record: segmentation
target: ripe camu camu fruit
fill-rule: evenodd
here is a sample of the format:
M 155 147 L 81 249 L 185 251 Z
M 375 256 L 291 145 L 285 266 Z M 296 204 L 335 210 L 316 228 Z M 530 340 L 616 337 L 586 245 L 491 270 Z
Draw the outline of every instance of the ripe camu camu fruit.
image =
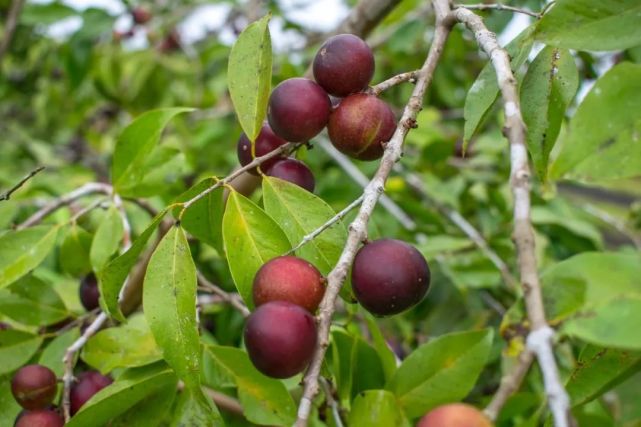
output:
M 288 141 L 295 142 L 306 142 L 318 134 L 327 124 L 331 108 L 331 101 L 323 88 L 311 80 L 303 78 L 292 78 L 282 82 L 273 90 L 269 100 L 268 111 L 268 120 L 273 132 Z
M 406 310 L 420 302 L 426 294 L 429 288 L 431 274 L 427 263 L 421 253 L 412 246 L 402 241 L 393 239 L 381 239 L 366 244 L 357 252 L 352 269 L 352 287 L 357 300 L 370 313 L 381 316 L 397 314 Z
M 257 158 L 265 155 L 283 145 L 287 142 L 275 134 L 272 130 L 269 125 L 265 123 L 262 127 L 260 132 L 255 142 L 255 154 Z M 249 164 L 253 159 L 251 148 L 251 142 L 247 137 L 245 133 L 242 133 L 238 141 L 237 148 L 237 154 L 239 162 L 242 166 Z M 275 163 L 286 158 L 283 156 L 277 156 L 262 163 L 260 166 L 261 171 L 266 171 Z M 252 168 L 248 172 L 258 176 L 258 168 Z
M 313 174 L 306 164 L 296 159 L 288 158 L 290 159 L 279 160 L 267 170 L 266 174 L 292 183 L 310 192 L 313 192 L 315 185 L 315 179 Z
M 17 371 L 12 378 L 11 387 L 12 394 L 17 402 L 24 408 L 30 410 L 45 408 L 52 403 L 57 391 L 57 378 L 53 371 L 46 367 L 38 364 L 33 364 L 24 366 Z
M 24 411 L 17 416 L 14 427 L 61 427 L 64 425 L 64 421 L 61 415 L 55 409 L 36 409 L 38 410 Z
M 341 34 L 329 38 L 320 48 L 313 62 L 313 71 L 316 82 L 320 85 L 331 95 L 339 97 L 344 97 L 353 93 L 359 92 L 367 88 L 373 76 L 375 68 L 374 57 L 370 48 L 363 40 L 353 34 Z
M 440 406 L 427 413 L 418 423 L 416 427 L 493 427 L 491 421 L 479 410 L 473 406 L 461 403 L 454 403 Z
M 341 101 L 339 105 L 330 115 L 328 126 L 328 132 L 331 142 L 338 150 L 351 157 L 361 160 L 374 160 L 380 158 L 384 151 L 384 145 L 392 136 L 396 127 L 396 122 L 394 114 L 391 109 L 386 103 L 375 96 L 362 93 L 358 93 L 349 96 Z
M 70 393 L 70 407 L 72 415 L 78 412 L 82 406 L 98 392 L 112 383 L 112 379 L 103 375 L 96 371 L 87 371 L 77 375 L 77 381 L 72 385 Z
M 264 264 L 258 271 L 253 282 L 253 298 L 255 306 L 260 306 L 266 303 L 274 301 L 286 301 L 302 307 L 311 313 L 315 312 L 323 297 L 325 290 L 324 279 L 319 271 L 311 264 L 305 260 L 294 256 L 282 256 L 273 259 Z
M 313 316 L 302 307 L 285 301 L 272 301 L 258 307 L 249 317 L 245 326 L 244 339 L 248 354 L 254 366 L 265 375 L 275 378 L 288 378 L 302 372 L 309 363 L 312 358 L 317 338 L 317 331 Z
M 79 289 L 79 294 L 80 300 L 84 308 L 88 311 L 94 310 L 99 307 L 99 300 L 100 294 L 97 280 L 96 276 L 92 272 L 82 279 Z

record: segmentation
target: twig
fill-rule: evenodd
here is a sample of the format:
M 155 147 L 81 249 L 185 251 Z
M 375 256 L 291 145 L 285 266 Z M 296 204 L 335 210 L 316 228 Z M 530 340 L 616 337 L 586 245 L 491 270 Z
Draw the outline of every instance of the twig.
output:
M 352 9 L 348 15 L 335 32 L 335 34 L 350 33 L 357 35 L 364 39 L 378 24 L 401 0 L 360 0 Z
M 582 207 L 585 211 L 594 217 L 617 230 L 620 233 L 631 241 L 637 249 L 641 249 L 641 238 L 635 231 L 628 229 L 625 223 L 607 212 L 598 208 L 595 206 L 585 203 Z
M 319 389 L 318 380 L 324 356 L 329 344 L 329 335 L 331 319 L 340 289 L 345 280 L 358 248 L 367 235 L 367 224 L 379 198 L 384 190 L 384 184 L 394 165 L 401 157 L 404 139 L 410 129 L 415 126 L 416 117 L 422 106 L 424 94 L 432 79 L 437 64 L 450 31 L 450 25 L 446 20 L 449 7 L 446 2 L 445 9 L 437 6 L 436 11 L 437 22 L 434 39 L 425 62 L 419 73 L 415 87 L 394 134 L 388 143 L 377 171 L 364 190 L 364 199 L 355 220 L 350 224 L 348 238 L 337 264 L 328 275 L 328 285 L 319 309 L 318 322 L 318 339 L 313 358 L 303 380 L 304 384 L 303 396 L 300 401 L 295 426 L 300 427 L 307 426 L 313 399 Z
M 247 307 L 242 301 L 239 295 L 234 293 L 229 293 L 225 291 L 211 282 L 205 277 L 203 273 L 197 270 L 197 277 L 198 283 L 201 287 L 214 294 L 221 298 L 220 299 L 229 304 L 241 313 L 244 317 L 248 317 L 250 315 L 250 311 Z
M 315 230 L 308 234 L 304 236 L 300 243 L 286 253 L 286 255 L 294 253 L 297 250 L 314 239 L 323 232 L 345 217 L 346 215 L 359 205 L 360 205 L 363 200 L 364 196 L 362 193 L 360 196 L 337 214 Z
M 370 88 L 369 92 L 374 95 L 378 96 L 383 92 L 399 84 L 406 82 L 414 83 L 415 82 L 419 72 L 419 70 L 414 70 L 416 71 L 412 71 L 399 74 L 388 79 Z
M 526 129 L 521 114 L 517 81 L 512 72 L 509 57 L 506 51 L 500 47 L 496 39 L 496 35 L 488 30 L 479 16 L 464 7 L 452 10 L 453 18 L 464 24 L 473 32 L 478 44 L 488 55 L 496 71 L 498 84 L 501 91 L 505 110 L 505 125 L 504 132 L 510 142 L 511 152 L 511 184 L 514 201 L 514 220 L 513 239 L 517 247 L 518 261 L 527 312 L 532 328 L 527 340 L 527 347 L 536 354 L 542 372 L 549 405 L 557 427 L 567 427 L 574 424 L 570 410 L 570 403 L 568 395 L 561 382 L 552 347 L 554 332 L 547 324 L 537 269 L 534 237 L 530 216 L 530 174 L 527 151 L 525 141 Z M 436 0 L 445 4 L 448 0 Z
M 117 208 L 120 214 L 123 226 L 122 251 L 126 251 L 130 248 L 132 243 L 131 238 L 131 226 L 129 221 L 123 204 L 122 199 L 118 194 L 114 194 L 113 198 L 115 207 Z
M 340 413 L 340 409 L 338 403 L 334 397 L 329 381 L 325 378 L 321 376 L 319 379 L 325 395 L 327 403 L 330 407 L 332 411 L 332 414 L 336 427 L 343 427 L 343 422 Z
M 239 401 L 229 396 L 206 387 L 203 388 L 203 389 L 209 398 L 213 400 L 217 407 L 232 413 L 239 415 L 244 415 L 244 411 L 242 406 Z
M 22 10 L 24 0 L 13 0 L 9 11 L 7 17 L 4 29 L 4 36 L 0 44 L 0 65 L 4 55 L 8 49 L 10 45 L 17 26 L 19 16 Z
M 515 7 L 498 3 L 491 4 L 457 4 L 453 7 L 458 8 L 464 8 L 472 10 L 490 10 L 505 11 L 524 14 L 531 16 L 537 19 L 540 19 L 542 15 L 541 13 L 532 12 L 528 10 Z
M 4 194 L 0 195 L 0 201 L 5 201 L 10 200 L 11 195 L 16 191 L 22 187 L 25 183 L 40 172 L 46 168 L 42 166 L 32 171 L 15 185 L 7 191 Z
M 492 399 L 484 411 L 487 416 L 493 421 L 496 421 L 500 411 L 506 402 L 508 398 L 518 390 L 534 359 L 534 353 L 527 349 L 525 349 L 519 354 L 517 363 L 508 374 L 502 377 L 499 387 Z

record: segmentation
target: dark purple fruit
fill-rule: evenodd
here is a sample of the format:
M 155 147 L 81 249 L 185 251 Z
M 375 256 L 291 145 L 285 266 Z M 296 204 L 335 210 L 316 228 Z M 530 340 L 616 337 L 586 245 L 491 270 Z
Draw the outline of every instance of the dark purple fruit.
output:
M 112 379 L 103 375 L 96 371 L 86 371 L 77 376 L 77 381 L 72 385 L 70 393 L 70 407 L 72 415 L 78 412 L 79 409 L 98 392 L 112 383 Z
M 302 162 L 291 158 L 278 161 L 267 170 L 266 174 L 293 183 L 310 192 L 313 192 L 315 185 L 315 179 L 311 170 Z
M 100 294 L 98 284 L 96 277 L 92 272 L 82 279 L 79 289 L 79 294 L 80 300 L 84 308 L 88 311 L 94 310 L 99 307 L 99 300 Z
M 268 112 L 268 121 L 273 131 L 278 135 L 288 141 L 297 142 L 305 142 L 317 135 L 327 124 L 331 108 L 329 97 L 323 88 L 311 80 L 303 78 L 291 78 L 280 83 L 273 91 L 270 97 Z
M 325 290 L 324 279 L 316 267 L 305 260 L 294 256 L 282 256 L 273 259 L 264 264 L 257 272 L 253 282 L 253 300 L 255 305 L 259 306 L 274 301 L 286 301 L 304 308 L 311 313 L 315 312 L 323 297 Z
M 430 272 L 427 262 L 418 250 L 403 241 L 391 239 L 382 239 L 364 245 L 356 255 L 352 269 L 352 287 L 357 300 L 368 311 L 376 315 L 383 316 L 396 314 L 402 312 L 420 302 L 427 292 L 430 284 Z
M 313 355 L 317 339 L 316 332 L 316 327 L 313 316 L 300 306 L 284 301 L 273 301 L 260 306 L 251 314 L 247 321 L 244 333 L 245 342 L 250 359 L 256 368 L 265 375 L 275 378 L 287 378 L 302 372 L 309 363 Z
M 264 124 L 255 142 L 255 151 L 256 157 L 260 157 L 269 153 L 287 142 L 275 134 L 273 132 L 269 125 Z M 237 152 L 239 163 L 244 166 L 250 163 L 254 158 L 251 151 L 251 142 L 243 132 L 238 141 L 237 148 Z M 262 163 L 260 167 L 262 171 L 267 171 L 274 163 L 286 158 L 283 156 L 277 156 Z M 255 175 L 258 175 L 257 167 L 247 171 Z
M 63 419 L 57 411 L 52 409 L 37 409 L 39 410 L 24 411 L 17 416 L 14 427 L 62 427 L 64 423 Z
M 344 97 L 353 93 L 359 92 L 367 88 L 373 76 L 375 68 L 374 57 L 370 48 L 363 40 L 353 34 L 341 34 L 329 38 L 321 47 L 315 57 L 313 64 L 314 79 L 330 94 L 339 97 Z
M 44 408 L 51 404 L 56 394 L 57 388 L 57 378 L 53 371 L 44 366 L 36 364 L 24 366 L 17 371 L 12 378 L 11 387 L 12 393 L 15 399 L 23 408 L 31 410 Z
M 136 7 L 131 12 L 133 19 L 136 24 L 141 25 L 146 23 L 150 20 L 152 16 L 150 11 L 147 9 L 143 7 Z
M 329 137 L 334 146 L 340 151 L 349 156 L 361 160 L 375 160 L 382 156 L 384 149 L 384 143 L 390 140 L 396 128 L 395 116 L 390 107 L 383 101 L 372 95 L 360 93 L 351 95 L 344 99 L 331 114 L 328 126 Z

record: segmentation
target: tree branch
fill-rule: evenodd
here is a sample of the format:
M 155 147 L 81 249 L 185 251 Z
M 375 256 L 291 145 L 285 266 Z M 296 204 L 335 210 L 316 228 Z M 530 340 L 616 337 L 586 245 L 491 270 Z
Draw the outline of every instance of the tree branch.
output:
M 392 77 L 370 88 L 369 92 L 375 96 L 379 96 L 383 92 L 399 84 L 406 82 L 414 83 L 415 82 L 419 72 L 419 70 L 416 70 L 408 72 L 402 73 Z
M 15 185 L 4 193 L 0 195 L 0 201 L 5 201 L 10 200 L 11 195 L 16 191 L 22 187 L 25 183 L 40 172 L 46 168 L 42 166 L 32 171 Z
M 7 17 L 4 30 L 4 36 L 0 44 L 0 65 L 2 62 L 2 60 L 10 45 L 17 26 L 18 20 L 25 0 L 13 0 L 10 7 Z
M 207 279 L 201 271 L 197 270 L 197 276 L 198 284 L 209 292 L 218 296 L 223 301 L 229 304 L 234 308 L 240 312 L 244 317 L 248 317 L 251 314 L 250 311 L 245 304 L 241 300 L 239 295 L 234 293 L 229 293 L 217 286 Z
M 509 397 L 515 393 L 520 387 L 523 379 L 529 370 L 534 360 L 534 353 L 525 348 L 519 355 L 517 363 L 508 374 L 502 377 L 499 387 L 492 399 L 484 411 L 485 413 L 492 421 L 496 421 L 500 411 Z
M 432 79 L 437 64 L 450 31 L 450 25 L 447 19 L 447 2 L 445 8 L 435 4 L 437 22 L 434 39 L 425 62 L 419 73 L 416 85 L 394 134 L 387 145 L 378 169 L 372 179 L 365 188 L 363 201 L 355 220 L 350 224 L 347 242 L 335 267 L 328 275 L 328 285 L 319 309 L 318 322 L 318 340 L 313 358 L 304 377 L 304 389 L 298 410 L 298 418 L 295 426 L 300 427 L 307 426 L 314 396 L 318 393 L 318 380 L 323 359 L 329 343 L 330 325 L 337 297 L 361 242 L 367 237 L 367 225 L 378 200 L 384 189 L 384 184 L 394 165 L 401 157 L 404 139 L 410 129 L 416 126 L 416 117 L 422 106 L 424 94 Z
M 502 4 L 503 3 L 495 3 L 493 4 L 457 4 L 453 7 L 458 8 L 464 8 L 472 10 L 482 10 L 480 11 L 489 10 L 506 11 L 510 12 L 519 13 L 531 16 L 537 19 L 540 19 L 542 15 L 541 13 L 532 12 L 528 10 Z
M 570 411 L 569 398 L 561 382 L 552 347 L 554 332 L 547 324 L 537 269 L 534 234 L 532 228 L 530 214 L 530 173 L 526 145 L 526 129 L 521 114 L 517 81 L 511 69 L 509 56 L 505 50 L 500 47 L 496 39 L 496 35 L 488 30 L 479 16 L 464 8 L 457 8 L 452 11 L 453 18 L 464 24 L 473 32 L 478 44 L 488 55 L 496 71 L 498 84 L 502 95 L 505 111 L 505 125 L 504 132 L 510 142 L 511 152 L 511 184 L 514 201 L 514 220 L 513 239 L 516 245 L 523 292 L 529 320 L 532 326 L 530 334 L 527 339 L 527 347 L 536 354 L 543 375 L 548 402 L 557 427 L 567 427 L 574 424 Z M 437 0 L 446 4 L 447 0 Z

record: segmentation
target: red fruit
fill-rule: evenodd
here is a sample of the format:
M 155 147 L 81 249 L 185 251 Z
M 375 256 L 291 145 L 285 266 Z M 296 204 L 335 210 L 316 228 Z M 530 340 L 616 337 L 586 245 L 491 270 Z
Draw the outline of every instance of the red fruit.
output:
M 44 366 L 36 364 L 24 366 L 17 371 L 12 378 L 11 387 L 12 393 L 15 399 L 23 408 L 31 410 L 44 408 L 51 404 L 57 392 L 57 378 L 53 371 Z
M 357 300 L 365 309 L 374 314 L 382 316 L 400 313 L 420 302 L 427 292 L 430 284 L 430 271 L 427 263 L 418 250 L 403 241 L 391 239 L 382 239 L 364 245 L 356 255 L 352 269 L 352 287 Z
M 95 308 L 99 307 L 99 300 L 100 294 L 97 280 L 94 274 L 90 273 L 82 279 L 79 289 L 79 294 L 80 300 L 84 308 L 88 311 L 94 310 Z
M 136 7 L 131 12 L 133 19 L 136 24 L 141 25 L 146 23 L 150 20 L 152 16 L 150 11 L 142 7 Z
M 268 169 L 266 174 L 293 183 L 310 192 L 313 192 L 315 185 L 315 181 L 314 176 L 310 169 L 302 162 L 292 158 L 278 161 Z
M 313 71 L 315 80 L 331 95 L 342 97 L 361 91 L 367 88 L 373 76 L 375 68 L 374 57 L 370 48 L 363 40 L 353 34 L 340 34 L 330 38 L 322 45 L 313 62 Z
M 291 78 L 280 83 L 273 91 L 270 97 L 268 112 L 268 120 L 271 127 L 276 134 L 289 141 L 296 142 L 302 142 L 307 141 L 317 135 L 327 124 L 331 108 L 331 104 L 328 96 L 324 89 L 316 83 L 308 79 L 302 78 Z
M 172 30 L 161 42 L 158 48 L 161 52 L 165 53 L 177 50 L 180 48 L 180 36 L 176 30 Z
M 86 371 L 77 376 L 77 381 L 71 386 L 70 397 L 70 407 L 72 415 L 76 413 L 79 409 L 99 391 L 111 384 L 113 382 L 111 378 L 103 375 L 96 371 Z
M 39 410 L 28 411 L 24 411 L 17 416 L 14 427 L 62 427 L 64 424 L 64 420 L 57 411 L 50 409 L 37 409 Z
M 319 271 L 311 264 L 303 259 L 293 256 L 282 256 L 273 259 L 264 264 L 257 272 L 253 282 L 253 300 L 255 305 L 260 306 L 271 301 L 286 301 L 302 307 L 312 313 L 316 311 L 325 292 L 324 279 Z
M 328 125 L 329 139 L 338 150 L 351 157 L 361 160 L 374 160 L 380 158 L 384 150 L 383 144 L 390 140 L 396 128 L 396 123 L 394 114 L 389 106 L 383 101 L 372 95 L 360 93 L 351 95 L 344 99 L 335 110 L 331 113 Z
M 281 146 L 287 143 L 287 141 L 274 134 L 268 124 L 264 124 L 255 142 L 255 153 L 257 158 L 267 154 Z M 237 152 L 239 163 L 244 166 L 250 163 L 254 158 L 251 151 L 251 142 L 243 132 L 238 141 L 237 148 Z M 277 156 L 264 162 L 260 165 L 260 169 L 264 171 L 268 170 L 273 164 L 285 158 L 284 156 Z M 257 167 L 247 171 L 253 174 L 258 175 Z
M 316 327 L 313 316 L 303 308 L 285 301 L 273 301 L 260 306 L 251 314 L 247 321 L 244 333 L 244 338 L 250 360 L 259 371 L 268 376 L 276 378 L 287 378 L 302 372 L 309 363 L 313 355 L 317 337 Z
M 470 405 L 459 403 L 453 403 L 440 406 L 427 413 L 418 423 L 416 427 L 494 427 L 491 422 L 481 411 Z

